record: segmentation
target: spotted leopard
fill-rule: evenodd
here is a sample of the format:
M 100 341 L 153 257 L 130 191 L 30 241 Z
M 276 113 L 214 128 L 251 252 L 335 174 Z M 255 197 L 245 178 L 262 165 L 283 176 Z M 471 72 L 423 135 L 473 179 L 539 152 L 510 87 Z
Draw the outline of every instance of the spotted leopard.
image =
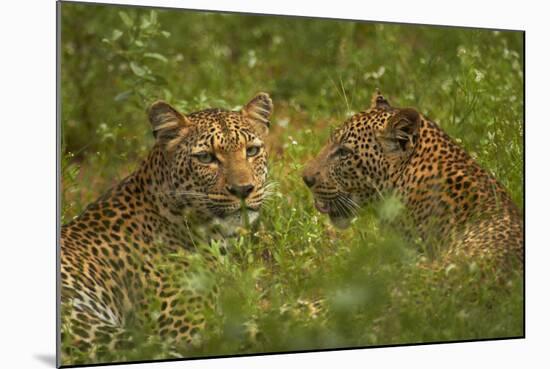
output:
M 328 215 L 333 224 L 341 228 L 347 228 L 358 209 L 381 199 L 393 196 L 404 206 L 404 215 L 393 223 L 410 238 L 419 239 L 430 250 L 435 250 L 435 262 L 441 266 L 453 259 L 474 260 L 480 263 L 487 261 L 492 268 L 521 270 L 523 261 L 523 222 L 522 215 L 503 186 L 435 123 L 414 109 L 393 107 L 378 91 L 373 97 L 370 108 L 349 118 L 335 131 L 316 157 L 307 164 L 303 172 L 303 180 L 313 193 L 317 210 Z
M 257 219 L 267 188 L 267 156 L 264 144 L 273 107 L 270 97 L 264 93 L 259 93 L 239 111 L 210 109 L 184 115 L 165 102 L 155 102 L 147 111 L 156 143 L 148 156 L 135 171 L 88 206 L 77 218 L 62 226 L 60 242 L 61 293 L 64 355 L 74 348 L 89 353 L 92 359 L 99 349 L 110 350 L 123 341 L 115 339 L 123 334 L 125 325 L 142 311 L 147 311 L 151 304 L 158 303 L 159 316 L 151 317 L 159 337 L 178 343 L 193 344 L 205 324 L 203 309 L 212 308 L 216 288 L 202 290 L 190 281 L 177 284 L 174 280 L 187 272 L 190 265 L 184 258 L 180 259 L 181 269 L 168 271 L 163 261 L 185 254 L 192 254 L 213 239 L 221 240 L 233 235 L 246 219 L 251 223 Z

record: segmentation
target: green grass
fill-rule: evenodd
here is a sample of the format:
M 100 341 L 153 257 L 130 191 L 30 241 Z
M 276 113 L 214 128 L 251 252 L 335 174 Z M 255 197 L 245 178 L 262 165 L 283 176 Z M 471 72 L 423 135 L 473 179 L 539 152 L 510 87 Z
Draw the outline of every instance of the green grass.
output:
M 222 286 L 218 311 L 209 313 L 208 326 L 200 345 L 188 355 L 213 355 L 504 337 L 523 336 L 523 276 L 515 274 L 506 281 L 483 277 L 473 262 L 436 272 L 417 267 L 422 255 L 369 213 L 357 220 L 347 232 L 337 231 L 314 209 L 311 196 L 299 177 L 303 165 L 324 143 L 331 129 L 354 112 L 366 109 L 377 86 L 395 106 L 413 106 L 437 122 L 503 183 L 518 206 L 523 209 L 523 37 L 522 33 L 289 18 L 140 10 L 63 3 L 62 8 L 62 123 L 63 143 L 62 172 L 62 222 L 78 215 L 88 203 L 132 171 L 154 143 L 144 111 L 152 99 L 164 98 L 185 112 L 211 107 L 236 108 L 261 90 L 271 94 L 275 107 L 269 142 L 271 180 L 278 182 L 276 193 L 262 210 L 260 226 L 253 233 L 231 241 L 233 246 L 227 255 L 219 255 L 214 280 Z M 142 334 L 134 348 L 102 356 L 98 361 L 161 358 L 173 355 L 163 343 Z M 312 302 L 322 299 L 324 308 L 319 317 L 310 310 Z M 76 354 L 69 359 L 86 361 L 86 357 Z

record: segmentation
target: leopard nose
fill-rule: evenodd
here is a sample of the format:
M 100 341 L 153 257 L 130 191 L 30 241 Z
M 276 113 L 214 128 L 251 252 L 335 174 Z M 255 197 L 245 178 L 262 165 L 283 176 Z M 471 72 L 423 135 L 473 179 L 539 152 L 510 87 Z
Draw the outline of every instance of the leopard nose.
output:
M 315 177 L 306 175 L 303 175 L 303 180 L 305 184 L 309 187 L 312 187 L 315 183 Z
M 233 195 L 239 198 L 244 199 L 248 197 L 254 189 L 254 186 L 251 184 L 247 184 L 245 185 L 233 185 L 227 186 L 227 190 Z

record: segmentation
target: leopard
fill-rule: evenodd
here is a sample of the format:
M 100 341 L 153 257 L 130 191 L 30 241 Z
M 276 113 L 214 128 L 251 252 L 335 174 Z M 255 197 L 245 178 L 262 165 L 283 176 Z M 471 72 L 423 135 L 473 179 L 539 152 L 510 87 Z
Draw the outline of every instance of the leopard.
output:
M 257 222 L 268 185 L 267 151 L 265 141 L 269 132 L 273 104 L 269 95 L 261 91 L 239 110 L 213 108 L 185 114 L 164 101 L 156 101 L 149 106 L 147 113 L 154 139 L 153 148 L 134 171 L 86 207 L 82 213 L 60 228 L 60 289 L 62 333 L 62 355 L 69 360 L 74 349 L 87 355 L 87 360 L 98 360 L 100 353 L 130 345 L 121 338 L 129 324 L 145 324 L 146 320 L 135 312 L 146 311 L 151 304 L 159 307 L 157 316 L 146 316 L 153 321 L 154 332 L 162 339 L 189 347 L 197 344 L 196 338 L 205 327 L 204 309 L 213 309 L 217 287 L 201 288 L 192 283 L 175 283 L 176 276 L 184 276 L 192 267 L 185 258 L 178 259 L 177 255 L 192 255 L 204 251 L 209 243 L 235 237 L 241 227 Z M 165 261 L 172 257 L 181 262 L 177 270 L 167 270 Z
M 440 269 L 462 262 L 478 265 L 485 273 L 507 273 L 511 271 L 521 272 L 523 268 L 524 244 L 524 228 L 522 214 L 506 189 L 491 173 L 480 166 L 475 159 L 438 125 L 413 107 L 393 107 L 377 89 L 371 99 L 370 107 L 349 117 L 331 133 L 328 141 L 311 160 L 304 165 L 302 179 L 313 195 L 315 208 L 322 214 L 326 214 L 336 228 L 347 229 L 362 210 L 391 198 L 396 200 L 396 208 L 401 210 L 396 218 L 384 221 L 378 211 L 378 219 L 389 225 L 392 232 L 397 231 L 406 240 L 415 244 L 427 262 L 420 265 Z

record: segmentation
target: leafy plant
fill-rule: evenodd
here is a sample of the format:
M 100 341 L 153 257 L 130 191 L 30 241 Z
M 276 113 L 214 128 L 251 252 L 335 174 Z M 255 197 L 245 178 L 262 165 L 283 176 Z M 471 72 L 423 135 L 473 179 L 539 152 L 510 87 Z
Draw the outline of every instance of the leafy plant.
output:
M 132 16 L 121 9 L 118 14 L 122 22 L 121 29 L 117 28 L 113 29 L 109 37 L 105 37 L 101 40 L 109 46 L 115 60 L 119 63 L 118 70 L 121 74 L 122 79 L 127 90 L 121 92 L 115 96 L 115 101 L 123 101 L 131 97 L 136 97 L 133 101 L 139 109 L 149 103 L 154 96 L 158 96 L 157 89 L 161 86 L 165 86 L 162 90 L 166 99 L 170 100 L 171 94 L 167 86 L 166 79 L 159 74 L 150 66 L 153 62 L 168 63 L 167 57 L 155 50 L 155 43 L 159 37 L 169 38 L 171 33 L 162 29 L 158 20 L 158 11 L 152 10 L 147 13 L 136 13 Z
M 438 123 L 504 184 L 519 207 L 523 208 L 523 42 L 521 33 L 466 29 L 289 18 L 142 9 L 62 3 L 62 123 L 64 139 L 62 159 L 62 203 L 63 223 L 78 215 L 86 205 L 134 169 L 154 143 L 144 111 L 152 99 L 167 99 L 185 113 L 212 107 L 235 109 L 258 91 L 268 91 L 274 99 L 275 112 L 267 145 L 270 153 L 270 180 L 274 182 L 273 194 L 262 208 L 261 225 L 230 241 L 229 251 L 224 254 L 216 243 L 210 246 L 216 265 L 215 282 L 221 287 L 218 311 L 207 312 L 208 327 L 200 344 L 190 352 L 175 352 L 143 328 L 134 327 L 134 348 L 110 353 L 96 360 L 128 360 L 293 350 L 519 336 L 523 334 L 523 280 L 520 274 L 503 280 L 481 276 L 475 263 L 458 263 L 438 272 L 421 268 L 424 256 L 421 245 L 412 245 L 378 222 L 378 218 L 393 219 L 400 211 L 400 203 L 391 199 L 359 217 L 348 231 L 337 231 L 313 206 L 311 195 L 299 177 L 304 163 L 315 154 L 333 129 L 352 113 L 367 109 L 373 89 L 379 87 L 394 106 L 413 106 Z M 196 267 L 213 261 L 196 255 Z M 68 361 L 84 362 L 87 358 L 76 353 Z M 164 266 L 178 269 L 176 261 L 167 260 Z M 154 316 L 154 303 L 148 313 Z

